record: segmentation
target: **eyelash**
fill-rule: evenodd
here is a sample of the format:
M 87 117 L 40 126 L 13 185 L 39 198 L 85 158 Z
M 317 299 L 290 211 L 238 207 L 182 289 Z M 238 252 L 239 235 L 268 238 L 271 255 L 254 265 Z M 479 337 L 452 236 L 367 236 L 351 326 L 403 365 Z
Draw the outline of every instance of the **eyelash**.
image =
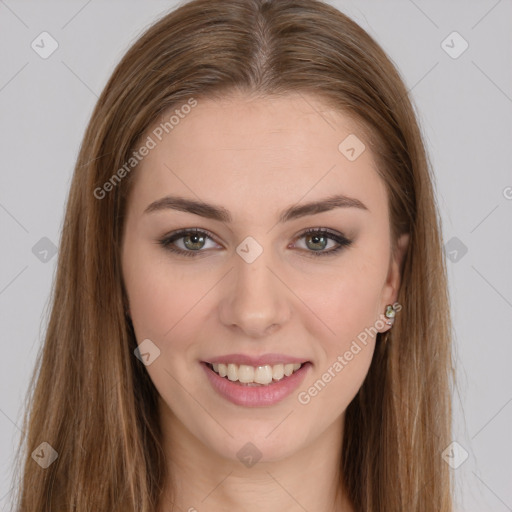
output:
M 197 253 L 206 252 L 202 250 L 194 251 L 179 249 L 171 245 L 172 243 L 188 234 L 203 235 L 212 240 L 215 241 L 211 233 L 205 230 L 195 228 L 179 230 L 157 241 L 157 243 L 164 247 L 168 251 L 189 257 L 197 257 Z M 326 236 L 329 239 L 333 240 L 339 244 L 336 248 L 326 251 L 307 251 L 314 257 L 318 257 L 331 256 L 343 249 L 351 245 L 352 241 L 340 234 L 327 230 L 324 228 L 311 228 L 304 231 L 296 237 L 297 240 L 311 234 Z

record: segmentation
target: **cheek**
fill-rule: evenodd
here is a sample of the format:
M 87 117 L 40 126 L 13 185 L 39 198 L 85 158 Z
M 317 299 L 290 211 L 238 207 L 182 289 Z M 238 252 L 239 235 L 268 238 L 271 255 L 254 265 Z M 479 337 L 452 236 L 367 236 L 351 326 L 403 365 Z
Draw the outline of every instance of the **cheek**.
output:
M 307 306 L 316 314 L 310 325 L 310 330 L 316 330 L 321 337 L 329 341 L 327 349 L 342 349 L 361 333 L 374 326 L 380 315 L 379 307 L 384 283 L 387 272 L 387 267 L 383 261 L 366 259 L 364 262 L 360 252 L 355 252 L 348 257 L 334 270 L 331 278 L 318 281 L 312 280 L 305 285 L 301 286 L 301 296 Z
M 347 272 L 346 277 L 338 279 L 326 289 L 322 300 L 310 298 L 311 310 L 318 311 L 322 321 L 322 332 L 318 333 L 319 322 L 312 322 L 309 328 L 318 343 L 319 355 L 319 364 L 310 379 L 304 383 L 297 398 L 304 408 L 303 413 L 309 417 L 320 418 L 320 428 L 325 427 L 347 408 L 358 392 L 368 372 L 373 356 L 376 339 L 376 322 L 379 318 L 375 315 L 380 295 L 380 274 L 375 268 L 374 272 L 353 273 Z
M 144 250 L 138 243 L 126 248 L 127 254 L 123 261 L 123 275 L 126 287 L 130 308 L 130 312 L 138 343 L 145 338 L 153 339 L 156 343 L 162 342 L 165 336 L 179 321 L 186 314 L 185 305 L 191 302 L 194 288 L 181 281 L 176 272 L 170 272 L 171 268 L 165 260 L 165 255 L 155 258 L 154 248 Z
M 357 393 L 368 372 L 374 352 L 377 330 L 380 326 L 379 306 L 382 291 L 388 269 L 387 258 L 373 255 L 388 255 L 386 240 L 375 235 L 367 245 L 362 241 L 358 249 L 346 254 L 331 279 L 323 279 L 321 283 L 311 281 L 308 286 L 302 287 L 304 301 L 316 315 L 307 328 L 318 344 L 320 363 L 309 381 L 300 389 L 304 394 L 299 402 L 306 405 L 305 414 L 322 415 L 322 411 L 329 410 L 335 415 L 345 410 Z

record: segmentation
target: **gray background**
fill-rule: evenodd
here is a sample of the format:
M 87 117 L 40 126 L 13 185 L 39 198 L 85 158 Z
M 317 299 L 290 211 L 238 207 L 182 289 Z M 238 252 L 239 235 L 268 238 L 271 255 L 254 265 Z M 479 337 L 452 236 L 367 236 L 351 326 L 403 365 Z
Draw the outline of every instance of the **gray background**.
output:
M 460 381 L 455 391 L 454 450 L 449 456 L 458 460 L 455 472 L 460 511 L 512 511 L 512 379 L 511 375 L 512 307 L 511 232 L 512 206 L 512 0 L 450 1 L 409 0 L 378 2 L 355 0 L 330 2 L 353 18 L 381 44 L 398 67 L 414 99 L 436 177 L 438 198 L 448 256 L 450 288 L 455 329 L 455 352 Z M 95 102 L 114 67 L 133 40 L 159 15 L 177 5 L 170 1 L 75 1 L 47 2 L 0 0 L 0 113 L 1 146 L 0 199 L 0 311 L 2 354 L 0 361 L 0 508 L 9 510 L 14 445 L 19 439 L 22 402 L 45 328 L 48 303 L 57 257 L 50 251 L 59 241 L 66 197 L 79 145 Z M 58 42 L 58 49 L 45 60 L 30 45 L 45 30 Z M 456 30 L 470 46 L 455 59 L 464 42 L 448 35 Z M 461 465 L 465 449 L 469 457 Z

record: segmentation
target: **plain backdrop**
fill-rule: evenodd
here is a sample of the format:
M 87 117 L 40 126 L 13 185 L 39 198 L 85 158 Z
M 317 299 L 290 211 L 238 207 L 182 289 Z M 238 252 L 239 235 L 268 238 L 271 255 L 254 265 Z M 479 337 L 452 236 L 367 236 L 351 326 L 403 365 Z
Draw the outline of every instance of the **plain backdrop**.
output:
M 512 511 L 512 260 L 512 0 L 448 1 L 405 0 L 395 1 L 329 1 L 355 20 L 381 44 L 398 68 L 413 97 L 434 170 L 448 264 L 455 337 L 455 354 L 459 379 L 454 395 L 454 453 L 458 461 L 455 473 L 460 512 Z M 10 510 L 14 447 L 18 441 L 23 400 L 43 336 L 67 194 L 79 145 L 96 101 L 116 63 L 146 27 L 177 4 L 171 1 L 118 1 L 92 0 L 50 2 L 0 0 L 0 146 L 0 311 L 2 356 L 0 360 L 0 508 Z M 57 44 L 57 48 L 49 57 L 43 54 Z

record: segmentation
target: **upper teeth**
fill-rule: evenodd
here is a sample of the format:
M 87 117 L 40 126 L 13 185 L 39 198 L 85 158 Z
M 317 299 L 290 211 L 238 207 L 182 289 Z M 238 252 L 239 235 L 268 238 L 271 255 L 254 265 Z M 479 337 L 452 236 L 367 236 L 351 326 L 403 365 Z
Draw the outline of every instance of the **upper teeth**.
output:
M 226 377 L 231 381 L 239 381 L 242 383 L 250 383 L 269 384 L 272 380 L 279 381 L 285 376 L 289 376 L 295 371 L 299 369 L 302 365 L 299 363 L 291 364 L 264 365 L 255 367 L 247 365 L 239 365 L 230 363 L 226 364 L 222 363 L 212 363 L 213 370 L 222 377 Z

